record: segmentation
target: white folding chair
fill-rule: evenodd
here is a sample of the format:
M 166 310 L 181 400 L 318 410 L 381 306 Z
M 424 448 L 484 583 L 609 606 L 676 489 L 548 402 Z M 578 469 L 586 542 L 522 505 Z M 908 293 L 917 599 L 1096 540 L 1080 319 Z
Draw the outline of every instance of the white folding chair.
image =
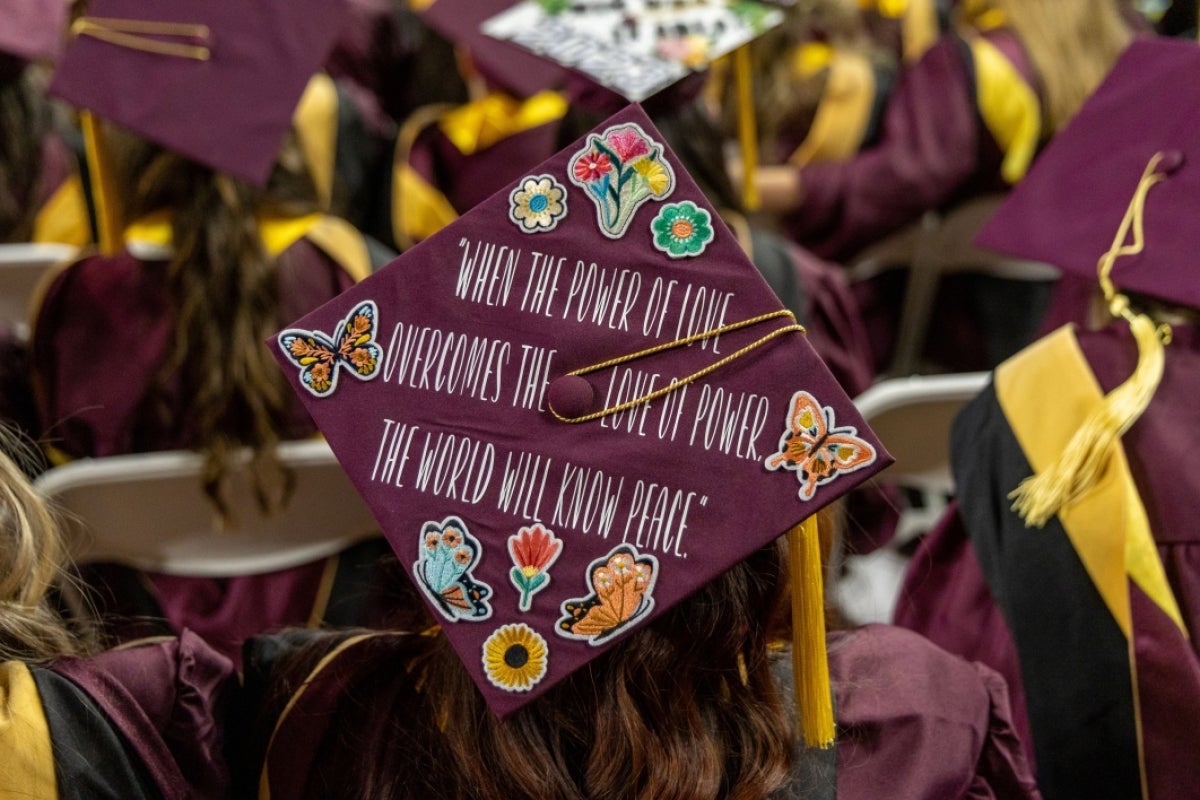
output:
M 45 243 L 14 243 L 0 245 L 0 323 L 12 323 L 21 337 L 28 337 L 28 322 L 31 309 L 31 301 L 40 282 L 49 269 L 74 257 L 78 251 L 73 245 Z
M 857 397 L 854 404 L 896 462 L 879 476 L 878 481 L 912 490 L 920 499 L 919 506 L 903 509 L 891 544 L 865 556 L 847 556 L 838 568 L 834 596 L 846 616 L 857 623 L 890 621 L 907 558 L 900 550 L 916 537 L 928 531 L 942 516 L 955 489 L 950 464 L 950 435 L 952 423 L 959 410 L 986 386 L 990 372 L 957 373 L 884 379 Z
M 235 477 L 229 499 L 235 528 L 227 529 L 202 487 L 202 456 L 192 452 L 176 451 L 84 459 L 53 468 L 37 478 L 36 485 L 63 512 L 71 555 L 76 563 L 110 561 L 146 571 L 189 576 L 227 576 L 255 574 L 278 570 L 323 558 L 366 538 L 380 535 L 380 527 L 323 439 L 288 442 L 278 446 L 279 458 L 295 477 L 294 490 L 284 509 L 274 516 L 263 515 L 246 480 Z M 241 470 L 247 470 L 248 454 L 243 454 Z

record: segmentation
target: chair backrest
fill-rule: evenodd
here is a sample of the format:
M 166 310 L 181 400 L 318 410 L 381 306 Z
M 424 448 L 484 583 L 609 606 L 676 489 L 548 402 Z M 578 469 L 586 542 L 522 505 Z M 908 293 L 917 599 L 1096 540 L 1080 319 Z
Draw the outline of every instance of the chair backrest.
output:
M 969 199 L 945 212 L 928 212 L 917 222 L 863 252 L 850 266 L 851 281 L 865 280 L 889 267 L 904 266 L 908 268 L 908 280 L 898 325 L 896 349 L 886 373 L 890 376 L 903 376 L 918 371 L 921 354 L 924 348 L 939 284 L 943 276 L 958 272 L 973 272 L 1011 280 L 1030 281 L 1053 281 L 1059 276 L 1058 270 L 1047 264 L 1016 259 L 974 245 L 973 240 L 983 225 L 1004 199 L 1005 194 L 989 194 Z
M 0 323 L 12 323 L 17 328 L 19 335 L 26 336 L 32 298 L 41 280 L 49 269 L 76 256 L 77 248 L 71 245 L 46 243 L 0 244 Z
M 226 527 L 202 487 L 203 457 L 193 452 L 175 451 L 84 459 L 50 469 L 36 480 L 37 487 L 64 513 L 70 552 L 76 563 L 113 562 L 152 572 L 193 576 L 228 576 L 254 574 L 287 568 L 331 555 L 360 540 L 379 535 L 380 527 L 324 440 L 311 440 L 284 443 L 277 448 L 280 460 L 294 475 L 294 489 L 286 507 L 273 517 L 261 513 L 245 475 L 249 455 L 244 453 L 230 493 L 233 527 Z
M 854 400 L 856 407 L 895 459 L 896 463 L 880 476 L 883 481 L 934 492 L 951 493 L 954 487 L 950 467 L 950 430 L 954 418 L 963 405 L 983 389 L 990 377 L 988 371 L 933 375 L 919 375 L 881 380 Z

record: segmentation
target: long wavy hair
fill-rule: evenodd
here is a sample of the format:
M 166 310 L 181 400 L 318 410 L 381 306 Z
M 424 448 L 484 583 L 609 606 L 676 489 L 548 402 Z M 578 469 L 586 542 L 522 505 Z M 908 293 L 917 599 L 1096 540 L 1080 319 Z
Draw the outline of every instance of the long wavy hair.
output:
M 268 211 L 297 216 L 317 210 L 316 193 L 293 140 L 288 141 L 265 191 L 112 128 L 116 179 L 128 201 L 125 211 L 130 221 L 154 212 L 170 211 L 174 249 L 166 268 L 165 287 L 176 324 L 169 354 L 157 374 L 144 401 L 137 441 L 150 442 L 183 439 L 205 456 L 204 487 L 219 510 L 228 517 L 226 495 L 235 457 L 246 446 L 253 452 L 250 470 L 259 504 L 266 510 L 278 507 L 286 497 L 290 480 L 273 452 L 288 423 L 291 392 L 263 342 L 287 320 L 280 319 L 280 288 L 277 264 L 268 256 L 258 231 L 256 215 Z
M 787 602 L 786 545 L 781 539 L 750 556 L 502 722 L 494 717 L 444 636 L 429 633 L 379 636 L 358 646 L 352 679 L 340 695 L 327 727 L 333 738 L 323 740 L 309 785 L 334 787 L 346 798 L 408 798 L 453 797 L 486 800 L 522 797 L 588 799 L 701 800 L 708 798 L 760 800 L 787 784 L 792 762 L 793 708 L 772 674 L 768 644 L 776 638 Z M 253 732 L 260 751 L 292 694 L 302 685 L 315 693 L 329 669 L 310 675 L 312 668 L 332 651 L 340 636 L 326 635 L 306 644 L 282 668 L 272 670 Z M 286 751 L 273 769 L 288 769 Z
M 36 197 L 37 183 L 41 175 L 43 139 L 50 129 L 52 118 L 44 93 L 39 71 L 8 55 L 0 54 L 0 242 L 24 242 L 30 240 L 37 208 Z
M 15 660 L 42 662 L 86 652 L 94 643 L 88 630 L 79 623 L 66 621 L 57 610 L 56 595 L 70 582 L 64 569 L 67 552 L 58 520 L 29 480 L 28 475 L 39 471 L 38 452 L 34 446 L 11 429 L 0 425 L 0 661 Z
M 1007 26 L 1013 30 L 1023 45 L 1040 79 L 1044 95 L 1044 109 L 1050 133 L 1060 130 L 1074 115 L 1086 99 L 1099 84 L 1120 54 L 1133 38 L 1133 32 L 1122 12 L 1118 0 L 984 0 L 966 4 L 969 13 L 977 13 L 990 7 L 1000 12 Z

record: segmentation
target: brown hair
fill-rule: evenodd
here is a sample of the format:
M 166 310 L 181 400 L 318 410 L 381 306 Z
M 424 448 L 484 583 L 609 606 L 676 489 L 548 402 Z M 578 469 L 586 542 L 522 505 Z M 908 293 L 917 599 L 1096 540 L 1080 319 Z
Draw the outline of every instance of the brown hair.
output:
M 25 242 L 31 239 L 37 208 L 35 195 L 43 161 L 43 139 L 50 129 L 51 117 L 48 103 L 39 84 L 40 76 L 36 69 L 27 67 L 13 57 L 0 54 L 0 242 Z
M 70 626 L 54 608 L 49 596 L 64 584 L 66 549 L 58 522 L 26 475 L 35 471 L 36 449 L 8 428 L 0 426 L 0 660 L 45 661 L 58 657 L 80 654 L 88 648 L 88 640 L 83 629 Z
M 1024 46 L 1039 76 L 1044 94 L 1044 109 L 1050 133 L 1061 130 L 1101 81 L 1117 58 L 1132 39 L 1133 33 L 1115 0 L 989 0 L 991 6 L 998 10 Z
M 327 729 L 332 737 L 322 742 L 309 784 L 336 787 L 343 797 L 584 798 L 642 798 L 658 800 L 702 800 L 706 798 L 763 798 L 787 783 L 792 759 L 792 709 L 772 674 L 768 644 L 786 595 L 784 543 L 778 542 L 760 550 L 500 723 L 492 714 L 443 635 L 381 635 L 363 644 Z M 263 741 L 273 728 L 275 716 L 331 646 L 331 637 L 322 637 L 271 679 L 270 704 L 259 717 L 254 736 Z M 323 694 L 317 687 L 330 668 L 309 679 L 308 691 Z M 280 768 L 286 768 L 289 753 L 280 753 Z
M 228 517 L 225 495 L 233 458 L 243 446 L 253 450 L 251 472 L 259 502 L 266 509 L 278 507 L 286 497 L 289 479 L 273 453 L 288 420 L 290 394 L 284 378 L 263 343 L 284 321 L 279 318 L 280 294 L 277 265 L 268 257 L 257 229 L 256 213 L 275 206 L 291 214 L 308 213 L 316 209 L 315 192 L 293 143 L 286 148 L 265 191 L 124 134 L 115 136 L 119 185 L 127 186 L 129 220 L 160 210 L 172 211 L 173 253 L 167 266 L 165 286 L 176 323 L 171 350 L 145 400 L 147 425 L 159 428 L 143 434 L 148 441 L 163 440 L 162 430 L 184 431 L 189 444 L 206 455 L 205 488 L 220 511 Z

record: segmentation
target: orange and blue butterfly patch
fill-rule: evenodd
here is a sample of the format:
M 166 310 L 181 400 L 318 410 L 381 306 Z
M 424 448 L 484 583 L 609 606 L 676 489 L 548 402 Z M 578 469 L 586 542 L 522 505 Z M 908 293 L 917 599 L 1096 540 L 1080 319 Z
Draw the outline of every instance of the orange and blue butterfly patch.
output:
M 774 470 L 782 469 L 796 472 L 800 485 L 799 495 L 802 500 L 811 500 L 819 486 L 827 484 L 843 474 L 858 470 L 874 462 L 877 453 L 870 443 L 857 435 L 857 430 L 852 426 L 836 427 L 833 407 L 823 406 L 807 391 L 797 391 L 791 399 L 786 429 L 780 440 L 780 451 L 766 458 L 764 463 L 767 469 Z
M 460 620 L 477 621 L 488 619 L 493 614 L 490 602 L 492 591 L 488 585 L 474 579 L 471 572 L 481 557 L 482 548 L 478 540 L 470 534 L 464 522 L 459 517 L 449 517 L 440 522 L 426 522 L 422 529 L 417 561 L 412 565 L 417 583 L 444 618 L 452 622 Z
M 371 380 L 378 374 L 384 357 L 383 348 L 375 340 L 378 329 L 378 312 L 375 302 L 367 300 L 361 303 L 341 322 L 331 338 L 321 332 L 296 329 L 283 330 L 277 338 L 280 348 L 291 362 L 299 368 L 301 383 L 315 397 L 328 397 L 336 390 L 339 373 L 344 369 L 360 380 Z
M 630 627 L 650 612 L 654 605 L 653 591 L 660 566 L 654 556 L 640 555 L 633 546 L 623 543 L 589 565 L 587 579 L 590 594 L 584 598 L 565 601 L 561 607 L 562 615 L 556 628 L 558 634 L 566 638 L 585 641 L 594 646 L 600 645 L 616 634 Z

